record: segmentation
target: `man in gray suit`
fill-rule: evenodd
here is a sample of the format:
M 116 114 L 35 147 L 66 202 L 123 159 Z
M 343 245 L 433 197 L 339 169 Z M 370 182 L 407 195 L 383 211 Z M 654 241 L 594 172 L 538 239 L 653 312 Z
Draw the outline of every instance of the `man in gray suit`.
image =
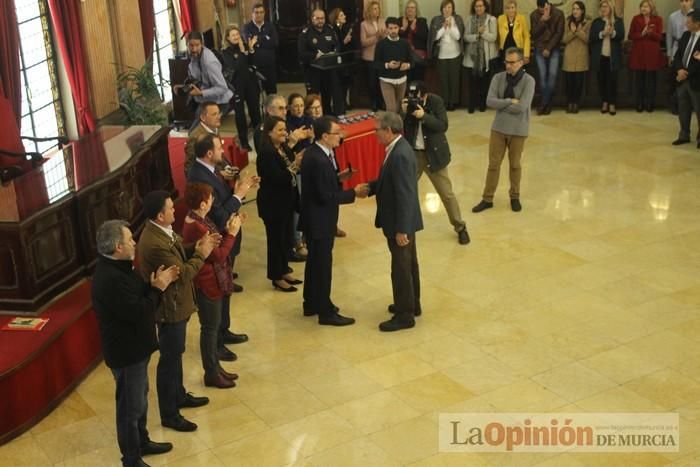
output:
M 375 130 L 380 143 L 386 147 L 386 155 L 378 179 L 369 183 L 369 195 L 377 195 L 377 208 L 375 226 L 381 229 L 386 237 L 391 256 L 391 276 L 394 302 L 388 309 L 395 316 L 379 325 L 380 331 L 390 332 L 413 327 L 415 323 L 414 317 L 421 315 L 419 271 L 416 248 L 416 232 L 424 228 L 419 204 L 416 171 L 416 157 L 410 144 L 401 135 L 403 124 L 401 117 L 392 111 L 378 114 Z

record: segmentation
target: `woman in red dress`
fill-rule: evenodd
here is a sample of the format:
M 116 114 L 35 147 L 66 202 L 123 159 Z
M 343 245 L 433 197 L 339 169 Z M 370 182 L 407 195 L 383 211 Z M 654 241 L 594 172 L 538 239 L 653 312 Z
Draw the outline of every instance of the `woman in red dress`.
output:
M 633 17 L 631 23 L 628 37 L 632 42 L 632 48 L 629 61 L 629 69 L 634 71 L 636 94 L 636 112 L 648 111 L 653 112 L 656 92 L 657 70 L 666 67 L 666 61 L 661 51 L 661 42 L 663 34 L 663 20 L 657 13 L 653 0 L 643 0 L 640 4 L 640 14 Z

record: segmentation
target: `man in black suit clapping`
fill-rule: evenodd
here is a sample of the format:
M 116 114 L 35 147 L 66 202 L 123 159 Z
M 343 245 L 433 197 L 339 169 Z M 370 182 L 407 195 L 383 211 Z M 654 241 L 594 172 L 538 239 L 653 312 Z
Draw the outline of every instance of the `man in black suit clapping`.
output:
M 308 255 L 306 263 L 304 287 L 304 316 L 312 316 L 318 314 L 318 322 L 322 325 L 344 326 L 353 324 L 356 320 L 338 314 L 339 309 L 330 300 L 332 273 L 332 253 L 339 211 L 339 205 L 353 203 L 356 197 L 367 197 L 367 185 L 357 185 L 355 189 L 343 190 L 339 183 L 353 176 L 350 168 L 336 173 L 333 163 L 333 150 L 339 145 L 341 137 L 340 127 L 334 117 L 321 117 L 313 123 L 315 143 L 306 149 L 301 168 L 302 181 L 301 206 L 299 225 L 307 240 Z
M 380 331 L 390 332 L 413 327 L 415 323 L 414 317 L 421 315 L 419 270 L 416 247 L 416 232 L 423 229 L 423 225 L 418 196 L 416 170 L 416 157 L 410 144 L 401 135 L 403 124 L 401 117 L 397 113 L 385 112 L 378 115 L 375 129 L 379 140 L 386 148 L 386 155 L 378 179 L 369 183 L 369 194 L 377 196 L 377 211 L 374 226 L 381 228 L 387 240 L 391 256 L 391 277 L 394 303 L 388 309 L 395 316 L 379 325 Z

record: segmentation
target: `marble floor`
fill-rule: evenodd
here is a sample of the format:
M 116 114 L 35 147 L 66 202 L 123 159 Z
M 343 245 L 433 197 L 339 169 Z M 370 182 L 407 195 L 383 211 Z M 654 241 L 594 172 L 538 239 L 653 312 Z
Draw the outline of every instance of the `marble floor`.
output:
M 694 145 L 670 146 L 677 133 L 677 120 L 664 110 L 646 115 L 623 110 L 613 117 L 590 110 L 571 116 L 558 109 L 549 116 L 533 118 L 523 160 L 522 213 L 510 212 L 506 168 L 492 209 L 475 215 L 470 208 L 479 201 L 487 163 L 488 132 L 494 112 L 470 115 L 463 110 L 450 113 L 449 139 L 454 157 L 449 171 L 473 242 L 460 247 L 437 195 L 425 176 L 418 185 L 426 229 L 418 234 L 423 313 L 414 329 L 391 334 L 378 333 L 377 324 L 388 317 L 386 306 L 391 302 L 389 256 L 383 236 L 373 226 L 374 198 L 341 207 L 340 225 L 349 235 L 335 243 L 333 301 L 358 322 L 346 328 L 321 327 L 301 314 L 301 294 L 275 293 L 265 277 L 265 232 L 252 202 L 244 209 L 251 215 L 237 269 L 246 291 L 232 299 L 234 330 L 249 333 L 251 342 L 233 347 L 240 360 L 225 367 L 240 374 L 239 386 L 229 390 L 204 388 L 199 358 L 197 317 L 190 321 L 184 365 L 187 390 L 212 398 L 208 406 L 183 412 L 200 426 L 195 433 L 183 434 L 159 427 L 154 374 L 157 353 L 152 360 L 149 424 L 152 439 L 172 441 L 176 448 L 168 454 L 144 459 L 153 466 L 417 466 L 700 466 L 700 152 Z M 451 454 L 438 452 L 437 415 L 444 412 L 660 412 L 678 412 L 681 420 L 680 452 L 669 454 Z M 1 466 L 118 466 L 120 461 L 115 437 L 113 379 L 101 364 L 57 409 L 27 433 L 0 448 Z M 304 264 L 294 264 L 295 273 L 302 276 Z

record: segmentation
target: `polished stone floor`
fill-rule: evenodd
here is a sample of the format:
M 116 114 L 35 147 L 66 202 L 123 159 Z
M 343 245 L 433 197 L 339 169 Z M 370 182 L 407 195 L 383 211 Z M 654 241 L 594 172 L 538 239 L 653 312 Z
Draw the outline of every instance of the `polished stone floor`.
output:
M 677 133 L 677 120 L 663 110 L 647 115 L 622 110 L 615 118 L 590 110 L 571 116 L 558 109 L 547 117 L 534 117 L 523 160 L 522 213 L 510 212 L 505 167 L 493 209 L 473 215 L 470 208 L 479 201 L 487 163 L 488 134 L 493 112 L 469 115 L 463 110 L 450 113 L 449 139 L 454 153 L 450 173 L 473 242 L 467 246 L 458 245 L 441 204 L 427 178 L 420 180 L 420 198 L 426 227 L 417 238 L 421 270 L 423 315 L 414 329 L 392 334 L 379 333 L 376 325 L 389 316 L 385 308 L 391 301 L 388 252 L 383 237 L 373 226 L 374 198 L 341 208 L 340 226 L 349 234 L 336 242 L 333 295 L 343 314 L 357 318 L 356 325 L 343 328 L 321 327 L 301 314 L 301 294 L 275 293 L 265 277 L 265 233 L 253 202 L 245 208 L 250 216 L 237 269 L 246 291 L 232 298 L 233 329 L 250 334 L 251 342 L 234 347 L 240 361 L 224 366 L 240 374 L 239 387 L 230 390 L 204 389 L 199 358 L 197 317 L 190 321 L 184 366 L 187 389 L 211 398 L 210 405 L 183 413 L 200 426 L 194 434 L 180 434 L 159 426 L 153 373 L 157 354 L 152 358 L 149 424 L 152 439 L 174 442 L 172 453 L 145 458 L 149 464 L 175 466 L 362 466 L 700 466 L 700 152 L 694 145 L 670 146 Z M 681 420 L 680 452 L 671 454 L 450 454 L 437 452 L 437 418 L 443 412 L 678 412 Z M 119 466 L 114 420 L 114 386 L 109 371 L 101 364 L 52 414 L 21 437 L 0 448 L 1 466 Z M 303 265 L 294 264 L 295 273 L 302 277 Z

